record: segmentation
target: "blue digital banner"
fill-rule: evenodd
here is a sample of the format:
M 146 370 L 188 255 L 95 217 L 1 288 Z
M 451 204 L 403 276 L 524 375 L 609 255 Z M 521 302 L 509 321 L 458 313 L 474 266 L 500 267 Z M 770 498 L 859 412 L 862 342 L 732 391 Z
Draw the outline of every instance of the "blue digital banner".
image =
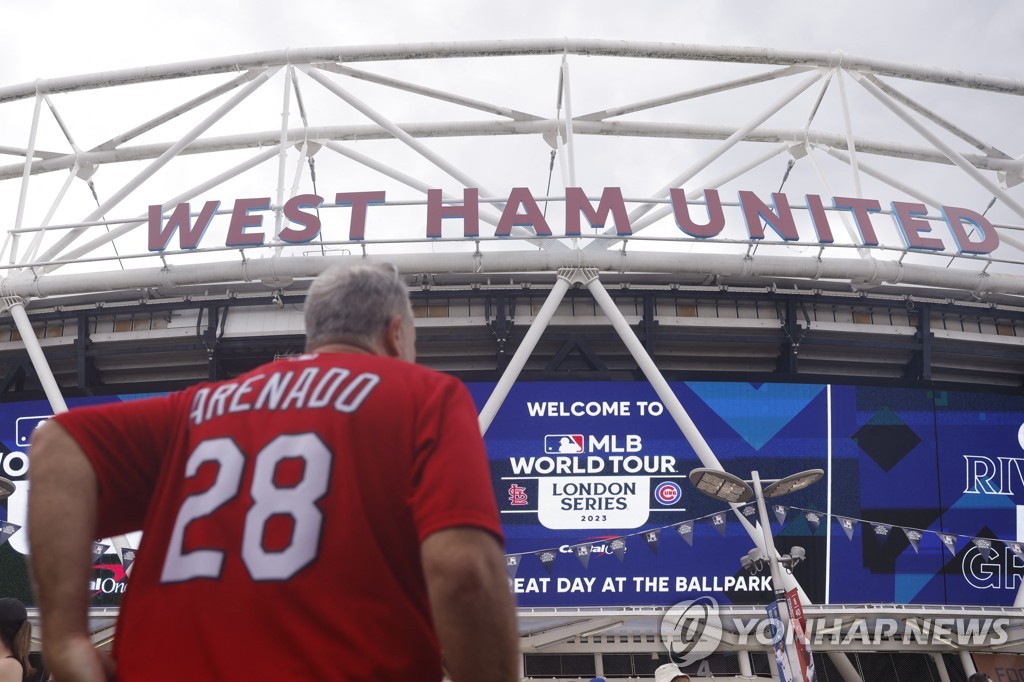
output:
M 1024 545 L 1015 547 L 1024 503 L 1024 442 L 1019 435 L 1024 417 L 1024 400 L 1018 396 L 849 386 L 689 382 L 670 385 L 704 440 L 726 470 L 748 480 L 755 469 L 762 479 L 778 478 L 817 467 L 831 473 L 807 489 L 768 502 L 775 544 L 782 554 L 801 546 L 808 557 L 794 572 L 813 603 L 880 602 L 954 604 L 1012 604 L 1024 570 Z M 513 586 L 521 606 L 666 605 L 707 594 L 729 604 L 765 603 L 772 598 L 768 569 L 748 573 L 738 562 L 754 546 L 739 514 L 694 489 L 686 475 L 703 464 L 648 384 L 647 383 L 522 383 L 514 386 L 485 436 L 510 554 L 519 555 Z M 470 386 L 481 407 L 491 391 L 490 383 Z M 741 512 L 748 522 L 757 523 L 752 504 Z
M 755 469 L 764 480 L 818 467 L 830 473 L 809 488 L 768 501 L 774 542 L 782 554 L 801 546 L 807 555 L 794 574 L 813 603 L 873 602 L 1012 605 L 1024 571 L 1024 493 L 1024 397 L 984 393 L 824 385 L 689 382 L 670 385 L 704 440 L 726 470 L 747 479 Z M 687 476 L 703 464 L 649 384 L 638 382 L 549 382 L 515 384 L 485 436 L 493 482 L 507 540 L 506 552 L 517 557 L 509 573 L 521 607 L 666 605 L 708 594 L 723 603 L 764 604 L 773 599 L 768 568 L 749 572 L 738 561 L 754 547 L 744 525 L 758 523 L 752 504 L 735 513 L 725 504 L 697 492 Z M 33 428 L 51 415 L 47 402 L 0 403 L 0 474 L 16 483 L 15 493 L 0 506 L 0 593 L 33 603 L 25 563 L 28 444 Z M 108 544 L 97 558 L 91 585 L 96 605 L 116 604 L 127 584 L 122 561 Z M 137 395 L 69 400 L 71 407 L 132 399 Z M 479 408 L 487 401 L 494 384 L 469 384 Z

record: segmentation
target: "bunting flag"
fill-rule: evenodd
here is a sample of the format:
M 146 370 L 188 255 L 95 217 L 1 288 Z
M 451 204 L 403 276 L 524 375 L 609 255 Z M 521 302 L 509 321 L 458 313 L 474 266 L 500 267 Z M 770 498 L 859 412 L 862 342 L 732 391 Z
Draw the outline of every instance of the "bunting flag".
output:
M 836 519 L 848 538 L 848 540 L 851 540 L 854 532 L 854 526 L 858 522 L 854 519 L 847 517 L 835 516 Z
M 922 533 L 915 529 L 901 528 L 915 552 L 915 553 L 919 553 L 919 547 L 922 537 Z
M 98 542 L 94 542 L 92 547 L 93 559 L 93 564 L 97 563 L 106 552 L 110 545 L 105 544 Z
M 556 552 L 553 550 L 544 550 L 534 553 L 538 558 L 550 576 L 552 573 L 557 556 Z
M 940 539 L 945 547 L 949 550 L 952 555 L 956 556 L 956 536 L 951 534 L 938 533 Z
M 135 561 L 136 555 L 136 550 L 127 548 L 122 551 L 122 564 L 127 574 L 128 572 Z M 510 576 L 514 578 L 514 573 Z
M 955 556 L 959 537 L 967 538 L 981 551 L 986 560 L 992 560 L 999 551 L 993 543 L 1002 542 L 1016 556 L 1024 560 L 1024 542 L 966 536 L 929 530 L 916 529 L 851 517 L 832 515 L 815 510 L 773 504 L 772 511 L 780 525 L 785 526 L 789 510 L 801 513 L 806 520 L 812 535 L 816 533 L 822 519 L 834 518 L 851 542 L 857 524 L 871 525 L 872 534 L 880 544 L 886 542 L 891 535 L 891 530 L 895 527 L 901 530 L 916 553 L 920 553 L 920 544 L 926 534 L 937 536 L 945 547 Z M 696 522 L 709 519 L 721 536 L 726 538 L 727 511 L 710 514 L 693 519 L 614 538 L 608 541 L 609 551 L 622 563 L 627 549 L 627 538 L 642 535 L 646 544 L 654 554 L 658 554 L 661 532 L 667 528 L 674 528 L 681 538 L 692 548 L 694 540 L 693 529 Z M 551 576 L 559 552 L 557 548 L 532 551 Z M 569 546 L 585 569 L 589 569 L 589 560 L 594 548 L 589 543 Z M 0 521 L 0 546 L 22 527 L 16 524 Z M 514 578 L 523 554 L 506 555 L 506 565 L 510 578 Z M 93 545 L 94 564 L 106 553 L 110 546 L 96 541 Z M 126 571 L 134 561 L 135 550 L 125 549 L 121 558 Z M 739 508 L 742 515 L 748 518 L 754 517 L 758 511 L 756 507 L 749 504 Z
M 2 526 L 0 526 L 0 545 L 6 543 L 8 539 L 21 529 L 20 525 L 9 522 L 3 522 Z
M 810 512 L 805 512 L 804 516 L 807 522 L 810 529 L 812 535 L 815 534 L 820 524 L 821 516 L 816 512 L 812 512 L 808 511 Z
M 994 556 L 996 552 L 995 551 L 990 540 L 983 538 L 979 538 L 972 538 L 972 542 L 977 546 L 984 556 L 986 560 L 991 560 Z
M 521 558 L 522 555 L 516 554 L 506 556 L 506 567 L 508 572 L 509 578 L 515 578 L 518 570 Z
M 686 541 L 688 545 L 692 547 L 693 543 L 693 526 L 692 522 L 687 521 L 678 524 L 676 527 L 678 534 Z
M 655 529 L 644 533 L 644 539 L 650 549 L 657 555 L 658 549 L 660 529 Z
M 584 570 L 588 568 L 591 550 L 591 546 L 588 544 L 583 545 L 579 545 L 574 548 L 574 553 L 584 568 Z

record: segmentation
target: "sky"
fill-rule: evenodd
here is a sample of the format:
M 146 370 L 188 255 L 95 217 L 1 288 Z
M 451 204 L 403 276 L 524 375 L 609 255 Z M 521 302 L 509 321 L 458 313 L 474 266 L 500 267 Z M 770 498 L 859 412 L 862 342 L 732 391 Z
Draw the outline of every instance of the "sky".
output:
M 344 2 L 329 0 L 294 0 L 287 2 L 224 0 L 183 0 L 167 3 L 110 0 L 100 3 L 78 3 L 65 0 L 4 0 L 0 47 L 0 84 L 7 85 L 50 77 L 224 55 L 294 47 L 464 40 L 569 37 L 728 45 L 831 51 L 1017 77 L 1024 47 L 1019 37 L 1024 24 L 1024 7 L 1021 3 L 992 0 L 965 2 L 954 0 L 774 0 L 686 1 L 531 0 L 503 3 L 463 0 Z
M 1024 80 L 1024 3 L 1000 1 L 902 0 L 831 0 L 610 2 L 606 0 L 520 0 L 510 3 L 434 0 L 430 2 L 295 0 L 286 3 L 183 0 L 173 3 L 108 2 L 78 3 L 43 0 L 1 0 L 0 5 L 0 88 L 41 79 L 288 48 L 531 38 L 579 38 L 768 48 L 840 54 Z M 597 140 L 579 141 L 579 184 L 590 187 L 619 185 L 638 196 L 648 195 L 679 171 L 682 160 L 703 150 L 700 144 L 645 139 Z M 518 72 L 493 72 L 486 60 L 458 65 L 454 72 L 425 63 L 381 66 L 379 71 L 440 87 L 466 87 L 469 94 L 552 117 L 559 61 L 552 56 L 540 64 L 529 62 Z M 659 63 L 642 72 L 595 58 L 572 56 L 574 114 L 685 88 L 683 76 L 724 78 L 750 72 L 728 65 L 676 67 Z M 536 189 L 546 181 L 548 149 L 541 140 L 495 140 L 495 156 L 479 153 L 479 140 L 433 139 L 429 143 L 499 193 L 519 184 Z M 179 85 L 164 85 L 128 99 L 99 93 L 53 98 L 81 147 L 88 148 L 166 108 L 159 101 Z M 965 105 L 950 87 L 933 94 L 909 83 L 908 92 L 920 93 L 930 105 L 1015 157 L 1022 154 L 1019 123 L 1024 105 L 984 95 Z M 756 103 L 779 91 L 763 89 L 754 104 L 732 100 L 652 111 L 631 120 L 673 121 L 686 117 L 702 124 L 740 125 Z M 923 143 L 886 115 L 861 103 L 866 94 L 847 84 L 857 115 L 856 134 L 915 145 Z M 148 204 L 188 185 L 188 166 L 163 172 L 148 193 L 125 202 L 111 218 L 139 215 Z M 954 203 L 982 209 L 991 196 L 973 184 L 932 176 L 933 169 L 924 169 L 919 179 Z M 447 179 L 416 155 L 401 156 L 372 141 L 359 147 L 440 187 Z M 396 121 L 447 117 L 448 113 L 405 97 L 375 101 Z M 366 122 L 328 109 L 338 101 L 307 88 L 314 124 Z M 25 225 L 39 220 L 50 203 L 36 197 L 56 193 L 63 179 L 53 172 L 35 182 Z M 17 126 L 0 110 L 0 145 L 24 146 L 27 101 L 14 108 Z M 96 205 L 82 187 L 73 188 L 55 221 L 73 222 Z M 330 191 L 353 182 L 352 173 L 321 154 L 323 183 Z M 111 167 L 94 177 L 99 200 L 108 195 L 133 172 Z M 748 185 L 763 189 L 778 182 L 786 163 L 783 158 L 749 176 Z M 0 227 L 11 225 L 17 182 L 0 182 Z M 256 128 L 271 131 L 280 119 L 280 96 L 266 92 L 260 101 L 269 122 Z M 798 102 L 799 114 L 767 124 L 799 128 L 815 98 L 813 87 Z M 60 149 L 63 142 L 51 121 L 40 127 L 40 148 Z M 208 199 L 254 196 L 244 185 L 235 184 Z M 797 165 L 791 180 L 794 190 L 813 173 L 807 163 Z M 240 132 L 243 121 L 229 117 L 210 133 Z M 835 103 L 825 102 L 818 121 L 839 120 Z M 997 205 L 992 216 L 1023 222 Z M 372 89 L 355 82 L 351 92 L 372 96 Z M 517 73 L 538 92 L 525 94 Z M 868 181 L 864 192 L 890 192 Z M 365 189 L 385 186 L 381 180 L 365 180 Z M 260 187 L 278 183 L 269 170 Z M 154 134 L 139 141 L 166 141 L 168 137 Z M 0 157 L 0 165 L 13 163 L 10 157 Z

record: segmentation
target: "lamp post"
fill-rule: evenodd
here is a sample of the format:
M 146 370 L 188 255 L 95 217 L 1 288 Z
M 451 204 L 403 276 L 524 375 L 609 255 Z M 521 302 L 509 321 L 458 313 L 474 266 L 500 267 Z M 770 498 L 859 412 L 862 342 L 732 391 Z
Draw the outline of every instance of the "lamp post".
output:
M 825 473 L 820 469 L 807 470 L 779 479 L 768 480 L 769 486 L 762 488 L 762 482 L 757 471 L 751 471 L 752 478 L 750 482 L 722 470 L 703 468 L 691 470 L 689 477 L 692 484 L 701 492 L 715 499 L 733 504 L 743 504 L 754 498 L 757 505 L 767 559 L 772 576 L 774 596 L 783 626 L 783 638 L 789 631 L 790 615 L 782 580 L 779 560 L 771 532 L 765 499 L 779 497 L 805 488 L 821 479 Z M 794 647 L 785 647 L 790 669 L 794 676 L 802 675 Z

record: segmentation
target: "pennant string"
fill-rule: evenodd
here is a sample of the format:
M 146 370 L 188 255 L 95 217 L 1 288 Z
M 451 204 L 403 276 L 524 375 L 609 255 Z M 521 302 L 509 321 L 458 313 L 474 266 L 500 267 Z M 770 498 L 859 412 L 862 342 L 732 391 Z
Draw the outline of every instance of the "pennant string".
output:
M 905 534 L 909 531 L 937 537 L 942 541 L 944 537 L 973 542 L 977 536 L 914 528 L 895 524 L 869 520 L 847 515 L 831 514 L 823 511 L 793 506 L 773 505 L 773 507 L 783 507 L 787 510 L 813 514 L 823 519 L 828 519 L 831 526 L 831 521 L 845 519 L 856 523 L 872 525 L 881 525 L 902 529 Z M 699 521 L 709 520 L 717 516 L 724 516 L 727 512 L 718 511 L 684 521 L 679 521 L 659 527 L 651 527 L 630 533 L 619 535 L 610 541 L 614 542 L 619 540 L 624 541 L 629 538 L 643 538 L 654 532 L 658 536 L 667 529 L 675 529 L 684 524 L 694 524 Z M 522 551 L 512 554 L 507 554 L 506 557 L 533 554 L 538 556 L 546 552 L 558 553 L 557 547 L 528 551 Z M 591 546 L 594 542 L 580 542 L 568 546 L 586 567 L 584 559 L 578 552 L 578 548 Z M 999 542 L 1013 549 L 1012 545 L 1018 544 L 1013 540 L 1006 540 L 999 538 L 980 538 L 992 542 Z M 736 506 L 737 511 L 743 512 L 744 506 Z

